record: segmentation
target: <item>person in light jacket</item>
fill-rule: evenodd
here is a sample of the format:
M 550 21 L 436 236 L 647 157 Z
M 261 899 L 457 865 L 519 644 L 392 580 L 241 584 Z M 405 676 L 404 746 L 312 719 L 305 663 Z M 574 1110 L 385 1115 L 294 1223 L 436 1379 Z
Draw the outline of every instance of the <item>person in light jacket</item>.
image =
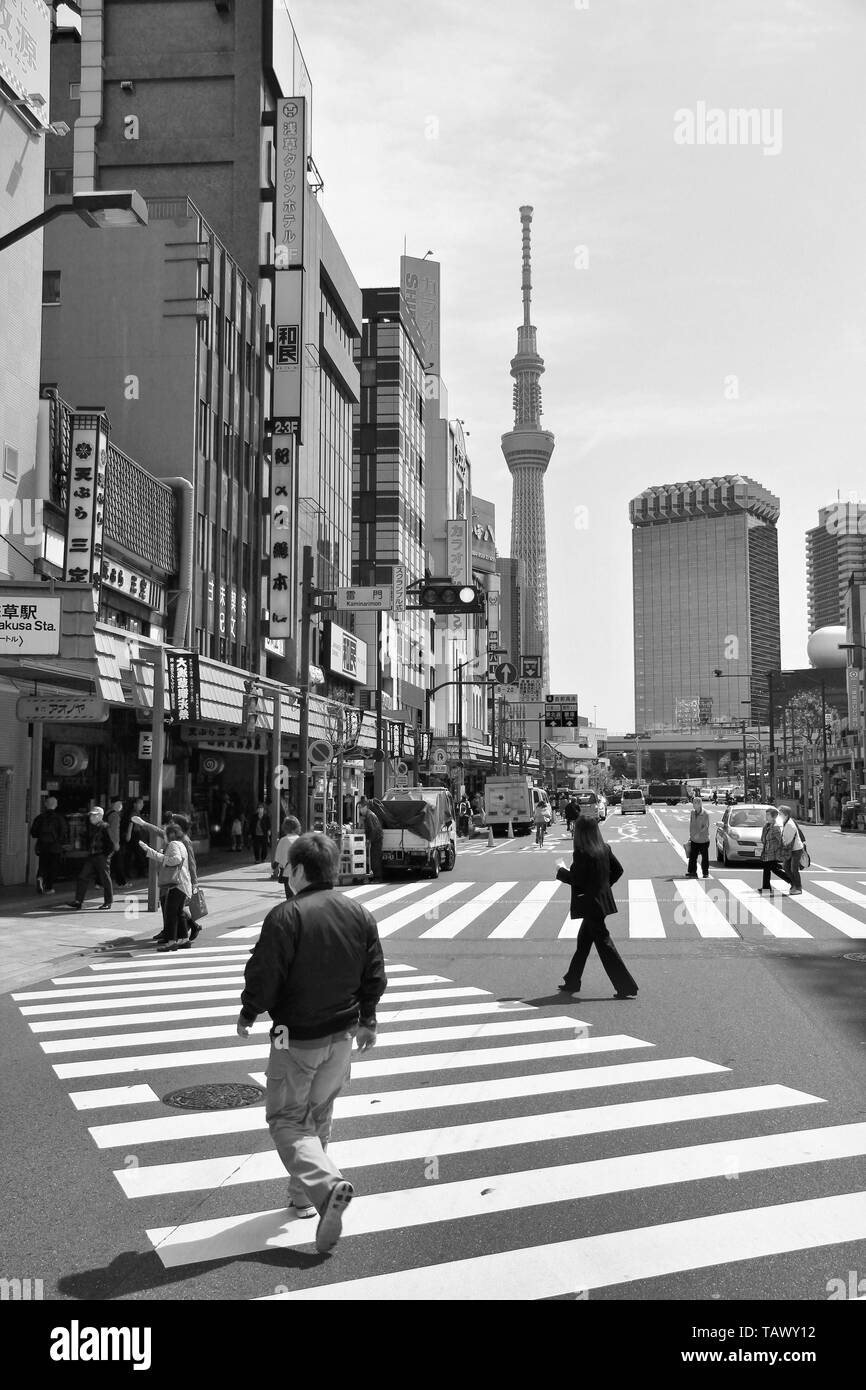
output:
M 783 804 L 779 809 L 779 819 L 781 835 L 781 860 L 784 873 L 791 885 L 789 896 L 802 894 L 800 874 L 800 855 L 805 845 L 797 824 L 792 815 L 791 807 Z
M 697 862 L 699 854 L 701 859 L 701 871 L 704 879 L 709 878 L 709 817 L 705 810 L 700 796 L 695 796 L 689 823 L 689 854 L 686 878 L 697 878 Z
M 573 861 L 570 869 L 560 862 L 555 878 L 571 886 L 571 904 L 570 915 L 573 920 L 582 918 L 575 951 L 560 989 L 574 995 L 580 992 L 582 972 L 592 946 L 596 946 L 602 964 L 615 989 L 617 998 L 635 997 L 639 989 L 611 938 L 605 923 L 605 916 L 618 911 L 610 886 L 623 875 L 623 869 L 602 837 L 597 820 L 578 818 L 575 824 Z
M 295 816 L 289 816 L 284 819 L 281 828 L 281 838 L 276 845 L 274 863 L 278 871 L 278 876 L 284 887 L 286 899 L 290 899 L 292 895 L 289 867 L 289 852 L 292 846 L 299 837 L 301 832 L 300 822 Z
M 143 845 L 146 856 L 156 861 L 159 867 L 158 878 L 160 901 L 163 917 L 163 940 L 156 946 L 159 953 L 190 946 L 190 939 L 184 935 L 184 910 L 192 891 L 188 853 L 182 838 L 183 833 L 177 824 L 170 822 L 165 828 L 166 850 L 162 852 Z

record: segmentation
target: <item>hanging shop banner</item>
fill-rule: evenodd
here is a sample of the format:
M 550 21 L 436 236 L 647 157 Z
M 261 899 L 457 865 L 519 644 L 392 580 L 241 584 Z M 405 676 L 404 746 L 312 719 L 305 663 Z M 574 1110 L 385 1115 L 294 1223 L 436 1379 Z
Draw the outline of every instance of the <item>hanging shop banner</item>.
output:
M 67 537 L 65 575 L 67 581 L 94 587 L 99 584 L 101 572 L 107 450 L 106 420 L 102 413 L 75 413 L 71 419 L 68 471 Z
M 201 716 L 200 707 L 200 683 L 199 662 L 198 653 L 168 653 L 166 657 L 167 683 L 167 704 L 171 720 L 179 723 L 199 720 Z
M 273 353 L 271 430 L 274 435 L 293 435 L 302 443 L 302 393 L 303 379 L 302 356 L 302 328 L 304 273 L 301 269 L 275 276 L 274 301 L 274 348 Z
M 306 188 L 306 103 L 303 97 L 292 97 L 279 100 L 277 105 L 275 137 L 276 162 L 275 235 L 275 267 L 278 271 L 301 267 L 303 263 L 304 203 Z
M 293 546 L 292 539 L 292 512 L 291 503 L 296 445 L 290 438 L 280 439 L 275 437 L 273 443 L 271 470 L 270 521 L 270 552 L 267 558 L 269 626 L 269 636 L 273 639 L 284 639 L 288 633 L 292 607 L 291 579 Z

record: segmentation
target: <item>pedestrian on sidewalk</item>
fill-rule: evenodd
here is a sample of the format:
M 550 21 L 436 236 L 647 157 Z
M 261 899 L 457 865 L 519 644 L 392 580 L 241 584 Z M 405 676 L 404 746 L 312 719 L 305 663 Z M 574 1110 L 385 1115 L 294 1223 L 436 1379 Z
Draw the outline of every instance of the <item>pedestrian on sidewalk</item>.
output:
M 109 812 L 106 818 L 106 825 L 114 847 L 112 857 L 111 869 L 113 881 L 116 886 L 126 886 L 127 878 L 122 851 L 122 836 L 123 802 L 120 798 L 110 802 Z
M 782 851 L 782 835 L 775 808 L 769 805 L 765 811 L 765 823 L 762 828 L 761 839 L 762 884 L 758 891 L 762 894 L 768 891 L 772 896 L 774 891 L 771 885 L 771 874 L 775 874 L 786 881 L 790 881 L 781 866 Z
M 276 847 L 274 863 L 277 867 L 279 880 L 284 884 L 285 896 L 288 900 L 292 895 L 290 880 L 289 851 L 300 835 L 301 829 L 300 823 L 295 816 L 287 816 L 284 820 L 281 827 L 281 837 Z
M 381 944 L 375 919 L 361 904 L 334 891 L 339 869 L 339 849 L 326 835 L 317 832 L 301 835 L 289 850 L 289 880 L 294 896 L 267 913 L 257 943 L 247 964 L 237 1033 L 245 1039 L 259 1014 L 269 1013 L 273 1023 L 266 1089 L 266 1117 L 274 1144 L 289 1176 L 288 1206 L 295 1217 L 319 1216 L 315 1248 L 326 1254 L 335 1247 L 341 1233 L 343 1214 L 355 1192 L 327 1151 L 334 1103 L 350 1076 L 352 1041 L 363 1052 L 376 1042 L 376 1006 L 387 985 Z
M 55 892 L 54 883 L 59 878 L 63 847 L 69 837 L 68 822 L 58 810 L 57 797 L 49 796 L 45 802 L 44 808 L 35 818 L 31 826 L 30 835 L 36 842 L 35 847 L 38 863 L 36 882 L 37 891 L 41 894 L 51 895 Z
M 262 803 L 258 803 L 252 822 L 250 832 L 255 863 L 264 862 L 268 855 L 271 836 L 271 820 Z
M 702 877 L 706 880 L 709 876 L 709 817 L 703 806 L 701 795 L 696 795 L 693 800 L 689 823 L 689 853 L 686 877 L 697 879 L 697 861 L 700 854 Z
M 147 876 L 147 859 L 142 847 L 142 832 L 135 818 L 141 819 L 145 802 L 143 798 L 134 798 L 130 804 L 128 811 L 121 821 L 121 847 L 124 858 L 124 867 L 127 880 L 135 880 Z
M 87 856 L 83 862 L 76 887 L 75 898 L 69 905 L 78 911 L 82 906 L 90 885 L 95 879 L 103 888 L 104 901 L 99 910 L 109 910 L 113 905 L 113 891 L 110 872 L 110 865 L 114 844 L 104 820 L 104 808 L 96 806 L 88 814 L 88 825 L 86 833 L 87 847 Z
M 362 797 L 358 803 L 359 824 L 363 830 L 368 847 L 371 878 L 375 881 L 382 881 L 382 861 L 383 829 L 381 821 L 368 800 Z
M 143 845 L 145 854 L 159 865 L 158 878 L 160 901 L 163 918 L 163 931 L 156 948 L 159 953 L 191 946 L 186 933 L 184 910 L 193 891 L 188 852 L 182 838 L 183 833 L 179 825 L 171 822 L 165 828 L 166 847 L 164 852 Z
M 243 849 L 244 827 L 244 821 L 242 815 L 238 812 L 233 817 L 231 823 L 231 845 L 230 847 L 233 852 L 239 852 Z
M 791 806 L 782 804 L 779 808 L 779 819 L 781 834 L 781 859 L 784 875 L 791 884 L 789 896 L 802 894 L 802 887 L 800 875 L 800 859 L 805 843 L 796 821 L 793 819 Z
M 606 916 L 618 911 L 610 886 L 623 875 L 623 868 L 602 837 L 597 820 L 579 817 L 575 825 L 573 861 L 570 869 L 560 860 L 555 878 L 571 886 L 571 920 L 582 919 L 578 934 L 577 945 L 560 989 L 574 995 L 580 993 L 582 973 L 592 945 L 596 946 L 601 962 L 615 989 L 617 998 L 635 997 L 639 989 L 611 938 L 605 922 Z

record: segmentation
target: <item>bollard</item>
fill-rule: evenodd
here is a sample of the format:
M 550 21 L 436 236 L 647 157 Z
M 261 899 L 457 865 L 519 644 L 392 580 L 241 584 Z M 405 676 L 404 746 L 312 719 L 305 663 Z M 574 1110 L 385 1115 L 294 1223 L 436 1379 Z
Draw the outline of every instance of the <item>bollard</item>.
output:
M 515 838 L 514 837 L 513 823 L 509 818 L 507 834 L 507 838 L 511 839 Z
M 495 843 L 492 825 L 488 826 L 488 839 L 487 841 L 488 847 L 493 848 L 495 847 Z

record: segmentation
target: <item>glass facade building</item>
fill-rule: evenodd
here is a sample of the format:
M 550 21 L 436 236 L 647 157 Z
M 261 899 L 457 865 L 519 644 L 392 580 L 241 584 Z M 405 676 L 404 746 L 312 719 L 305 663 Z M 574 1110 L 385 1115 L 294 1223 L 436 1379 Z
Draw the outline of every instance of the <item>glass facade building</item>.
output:
M 853 572 L 858 581 L 866 577 L 866 504 L 840 501 L 819 511 L 818 525 L 806 532 L 807 583 L 809 634 L 824 626 L 835 626 L 844 621 L 845 598 L 850 577 Z
M 736 475 L 649 488 L 630 503 L 633 547 L 635 726 L 638 732 L 766 720 L 768 711 L 767 672 L 780 667 L 780 641 L 777 525 L 779 500 L 751 479 Z

